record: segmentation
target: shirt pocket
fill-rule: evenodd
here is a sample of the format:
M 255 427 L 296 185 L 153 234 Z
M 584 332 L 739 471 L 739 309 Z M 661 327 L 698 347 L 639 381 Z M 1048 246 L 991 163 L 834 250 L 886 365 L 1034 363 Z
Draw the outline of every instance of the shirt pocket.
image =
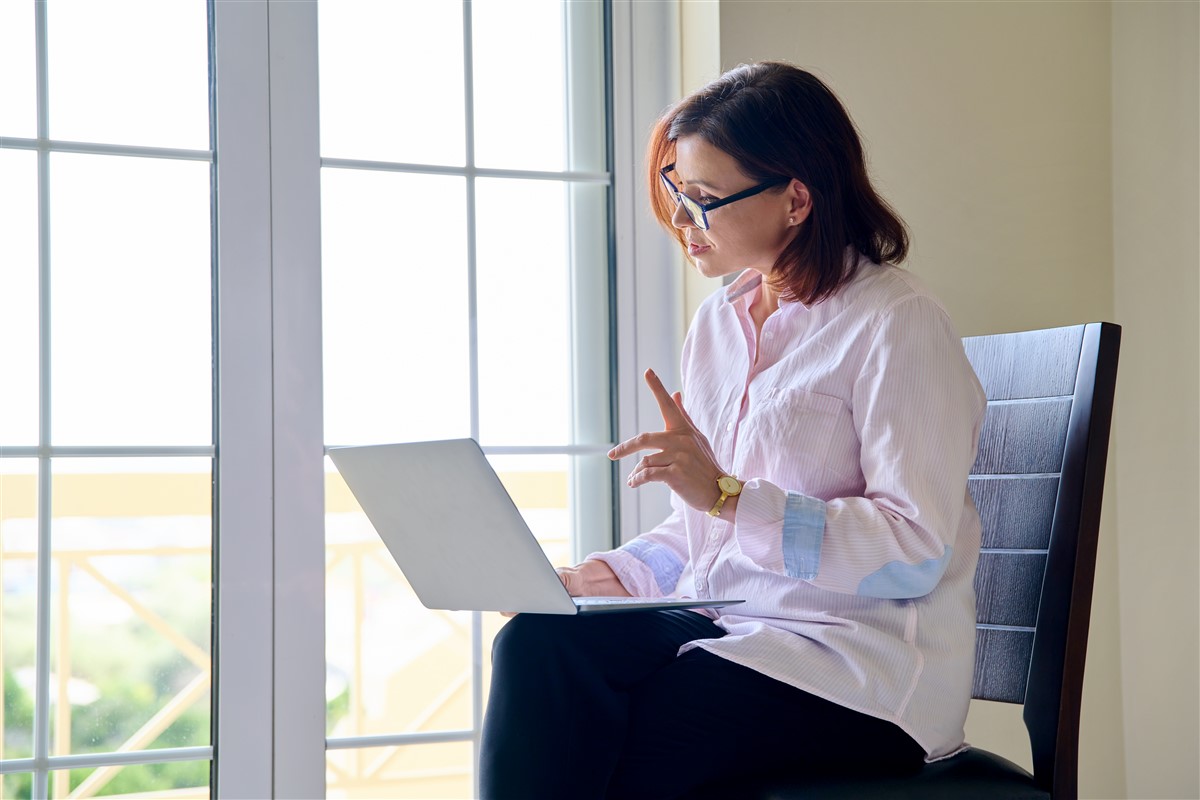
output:
M 749 409 L 743 429 L 744 438 L 739 447 L 746 464 L 764 464 L 770 472 L 762 476 L 784 487 L 816 493 L 834 483 L 860 472 L 858 462 L 859 444 L 850 409 L 840 398 L 800 388 L 772 387 L 764 392 Z

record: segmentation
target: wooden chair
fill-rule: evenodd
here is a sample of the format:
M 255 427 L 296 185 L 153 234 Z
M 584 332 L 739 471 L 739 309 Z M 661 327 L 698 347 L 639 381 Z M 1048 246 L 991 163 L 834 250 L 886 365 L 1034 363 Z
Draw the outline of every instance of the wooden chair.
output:
M 843 777 L 779 781 L 764 788 L 726 790 L 724 797 L 760 800 L 930 800 L 943 799 L 1077 798 L 1078 727 L 1101 507 L 1120 339 L 1120 327 L 1106 322 L 1080 326 L 966 338 L 963 344 L 989 400 L 977 458 L 968 482 L 983 522 L 982 551 L 976 575 L 977 631 L 973 694 L 974 698 L 1022 704 L 1033 756 L 1033 775 L 998 755 L 976 748 L 924 767 L 918 774 L 893 778 Z

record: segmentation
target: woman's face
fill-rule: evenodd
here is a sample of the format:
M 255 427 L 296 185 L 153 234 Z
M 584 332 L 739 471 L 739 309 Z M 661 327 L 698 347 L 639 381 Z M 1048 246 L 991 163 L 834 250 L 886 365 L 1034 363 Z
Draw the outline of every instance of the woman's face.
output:
M 807 189 L 796 179 L 789 184 L 739 200 L 708 212 L 709 230 L 701 230 L 691 220 L 681 205 L 676 207 L 671 223 L 683 233 L 688 245 L 688 254 L 699 272 L 706 277 L 721 277 L 750 267 L 768 276 L 780 253 L 796 234 L 798 227 L 812 210 Z M 754 186 L 756 182 L 742 172 L 732 156 L 695 135 L 687 135 L 676 140 L 676 167 L 670 176 L 684 193 L 703 204 L 710 203 Z

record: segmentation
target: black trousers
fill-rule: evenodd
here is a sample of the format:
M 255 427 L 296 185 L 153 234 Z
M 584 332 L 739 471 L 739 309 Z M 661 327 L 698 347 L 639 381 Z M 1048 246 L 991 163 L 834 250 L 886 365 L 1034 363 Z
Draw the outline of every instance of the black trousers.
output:
M 569 616 L 520 614 L 505 625 L 494 642 L 491 692 L 483 727 L 479 763 L 482 800 L 639 800 L 706 796 L 704 787 L 725 786 L 718 795 L 728 798 L 740 796 L 728 787 L 748 786 L 780 773 L 796 775 L 823 770 L 915 771 L 923 764 L 924 750 L 897 726 L 832 703 L 697 648 L 677 657 L 679 646 L 695 639 L 719 638 L 725 633 L 702 614 L 676 610 Z

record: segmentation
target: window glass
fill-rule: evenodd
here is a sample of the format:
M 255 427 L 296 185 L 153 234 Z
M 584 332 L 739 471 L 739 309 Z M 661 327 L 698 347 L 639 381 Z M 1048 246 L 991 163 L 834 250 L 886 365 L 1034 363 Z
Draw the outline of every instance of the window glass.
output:
M 321 147 L 323 156 L 399 162 L 462 165 L 465 161 L 462 2 L 396 2 L 392 0 L 341 0 L 319 4 Z
M 207 745 L 210 739 L 211 517 L 211 460 L 183 458 L 63 459 L 52 460 L 52 599 L 51 751 L 56 755 Z
M 520 5 L 520 13 L 513 13 L 512 5 L 502 0 L 478 0 L 472 3 L 476 162 L 482 166 L 512 169 L 561 170 L 565 168 L 565 107 L 563 17 L 564 4 L 555 0 L 528 0 Z
M 199 1 L 123 0 L 114 3 L 91 0 L 52 0 L 46 3 L 48 36 L 49 122 L 52 139 L 206 150 L 209 146 L 207 4 Z
M 212 370 L 209 164 L 203 162 L 51 153 L 51 292 L 52 434 L 55 445 L 194 445 L 212 442 Z
M 472 13 L 475 141 L 476 163 L 483 167 L 508 169 L 605 171 L 603 3 L 593 0 L 522 0 L 518 14 L 509 0 L 472 0 Z
M 0 76 L 4 76 L 0 83 L 0 136 L 31 138 L 36 136 L 35 30 L 33 2 L 14 2 L 10 0 L 0 3 Z
M 37 194 L 37 155 L 30 151 L 0 150 L 0 294 L 0 393 L 0 445 L 36 445 L 38 436 L 38 350 L 32 344 L 37 342 L 39 320 Z
M 202 800 L 210 797 L 209 784 L 211 761 L 201 760 L 77 769 L 50 771 L 50 798 L 64 798 L 112 796 L 120 798 L 170 798 L 174 800 Z
M 571 337 L 570 261 L 565 184 L 548 181 L 479 179 L 477 193 L 479 207 L 488 211 L 478 215 L 478 286 L 480 418 L 480 443 L 499 445 L 524 444 L 565 444 L 570 441 Z
M 368 748 L 353 750 L 329 750 L 326 761 L 327 797 L 354 800 L 376 800 L 383 797 L 392 800 L 429 800 L 433 798 L 465 798 L 473 796 L 472 746 L 470 742 L 445 743 Z
M 325 439 L 328 444 L 351 444 L 462 437 L 470 434 L 469 300 L 465 240 L 465 181 L 461 177 L 327 169 L 322 171 L 322 271 L 325 405 Z
M 0 458 L 0 602 L 0 673 L 3 679 L 3 726 L 0 750 L 4 758 L 30 758 L 33 754 L 32 730 L 36 676 L 35 672 L 37 580 L 36 560 L 38 531 L 37 506 L 37 459 Z M 3 797 L 18 796 L 31 790 L 30 775 L 3 775 Z

